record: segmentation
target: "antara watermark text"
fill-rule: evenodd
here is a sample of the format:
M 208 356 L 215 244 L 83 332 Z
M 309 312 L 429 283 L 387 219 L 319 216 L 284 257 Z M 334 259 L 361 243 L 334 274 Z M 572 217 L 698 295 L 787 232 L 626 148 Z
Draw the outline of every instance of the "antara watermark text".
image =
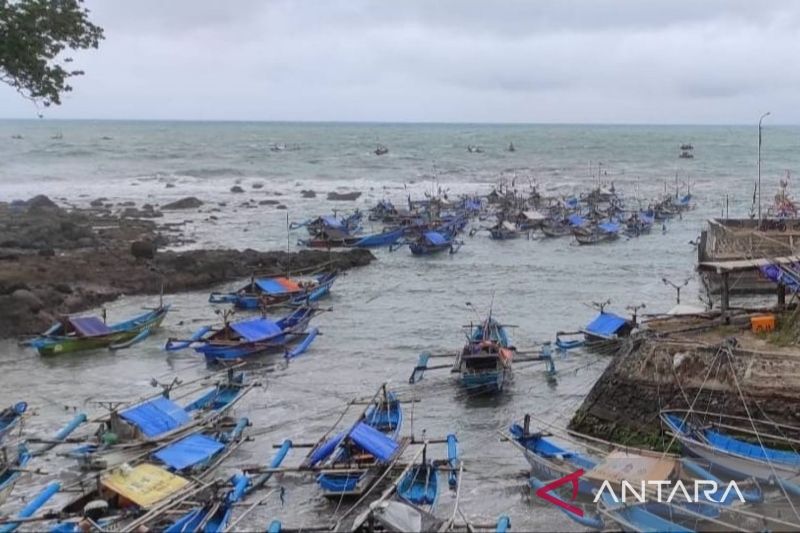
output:
M 598 502 L 605 494 L 616 503 L 627 503 L 653 501 L 661 503 L 680 503 L 684 502 L 695 503 L 702 503 L 706 502 L 719 503 L 728 502 L 729 496 L 734 496 L 744 503 L 745 499 L 735 481 L 728 482 L 719 498 L 720 489 L 719 484 L 713 480 L 696 480 L 688 487 L 680 480 L 674 481 L 667 480 L 631 482 L 623 480 L 616 492 L 610 481 L 604 480 L 599 490 L 595 493 L 594 502 Z M 651 498 L 655 492 L 655 499 Z

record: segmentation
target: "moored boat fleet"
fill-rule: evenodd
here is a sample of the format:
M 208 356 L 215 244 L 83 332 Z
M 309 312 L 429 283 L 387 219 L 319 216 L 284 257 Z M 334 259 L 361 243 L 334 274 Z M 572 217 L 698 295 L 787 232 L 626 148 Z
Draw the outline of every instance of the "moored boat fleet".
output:
M 253 525 L 251 513 L 269 498 L 282 500 L 297 482 L 309 484 L 333 509 L 330 520 L 319 520 L 311 529 L 338 531 L 511 531 L 511 520 L 503 513 L 482 524 L 460 508 L 461 485 L 472 461 L 480 461 L 480 452 L 463 448 L 454 426 L 439 436 L 415 431 L 426 414 L 413 406 L 426 401 L 425 377 L 435 370 L 449 370 L 465 397 L 505 394 L 519 363 L 542 363 L 545 380 L 555 375 L 570 351 L 605 353 L 644 328 L 635 306 L 629 317 L 607 311 L 608 301 L 597 305 L 598 315 L 584 327 L 556 334 L 555 341 L 527 347 L 515 345 L 513 331 L 517 326 L 496 315 L 492 303 L 484 313 L 467 303 L 469 324 L 453 325 L 452 351 L 419 353 L 406 387 L 382 384 L 371 397 L 352 399 L 327 431 L 306 441 L 259 442 L 259 464 L 237 465 L 233 474 L 220 473 L 254 431 L 243 407 L 252 391 L 266 384 L 257 382 L 259 365 L 276 354 L 289 360 L 306 352 L 322 333 L 311 324 L 317 315 L 336 311 L 321 306 L 342 274 L 321 268 L 312 272 L 258 275 L 226 292 L 212 292 L 208 300 L 219 319 L 182 338 L 169 338 L 164 351 L 191 350 L 209 364 L 209 374 L 188 382 L 153 383 L 158 391 L 140 398 L 109 404 L 101 414 L 76 414 L 49 439 L 26 434 L 27 403 L 21 401 L 0 412 L 0 503 L 10 498 L 21 476 L 39 477 L 38 458 L 52 452 L 75 463 L 68 478 L 43 483 L 34 496 L 1 520 L 0 531 L 23 529 L 58 531 L 226 531 Z M 800 495 L 800 456 L 796 449 L 799 428 L 776 424 L 752 425 L 752 419 L 730 419 L 704 410 L 661 411 L 662 426 L 672 445 L 663 453 L 603 441 L 558 428 L 528 415 L 522 421 L 508 419 L 497 438 L 517 448 L 530 467 L 523 490 L 558 507 L 568 519 L 595 530 L 672 531 L 704 530 L 710 527 L 750 529 L 745 520 L 760 520 L 769 529 L 798 527 L 800 517 L 767 515 L 758 508 L 770 494 L 784 493 L 792 504 Z M 366 213 L 323 215 L 291 226 L 309 232 L 304 247 L 385 247 L 393 253 L 407 246 L 414 256 L 456 253 L 468 236 L 485 230 L 494 241 L 539 235 L 543 238 L 571 237 L 582 246 L 641 236 L 692 207 L 692 194 L 670 194 L 644 205 L 619 196 L 611 184 L 580 195 L 545 198 L 534 187 L 525 194 L 503 185 L 484 197 L 466 196 L 450 201 L 441 192 L 416 201 L 408 197 L 403 210 L 384 199 Z M 163 322 L 171 307 L 161 301 L 157 307 L 130 319 L 107 325 L 107 317 L 65 317 L 41 335 L 23 343 L 45 356 L 100 349 L 122 350 L 144 341 Z M 275 532 L 309 528 L 275 514 L 257 528 Z M 674 498 L 662 498 L 661 489 L 683 486 Z M 694 486 L 699 481 L 714 485 L 697 496 Z M 364 222 L 382 226 L 378 231 L 364 232 Z

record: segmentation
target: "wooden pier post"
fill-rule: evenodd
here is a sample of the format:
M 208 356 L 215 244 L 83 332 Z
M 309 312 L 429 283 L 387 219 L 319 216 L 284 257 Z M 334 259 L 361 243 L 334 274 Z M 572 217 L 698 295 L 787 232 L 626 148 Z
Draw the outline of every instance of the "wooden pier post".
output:
M 777 296 L 778 300 L 777 302 L 777 306 L 779 310 L 784 310 L 786 303 L 786 290 L 784 285 L 779 283 L 777 286 Z

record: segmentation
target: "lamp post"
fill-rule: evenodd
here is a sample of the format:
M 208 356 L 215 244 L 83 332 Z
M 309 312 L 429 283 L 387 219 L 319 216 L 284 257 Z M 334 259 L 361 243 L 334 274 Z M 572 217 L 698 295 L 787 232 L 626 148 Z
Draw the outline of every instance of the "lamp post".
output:
M 771 114 L 770 112 L 766 112 L 759 118 L 758 125 L 758 160 L 757 165 L 758 199 L 758 227 L 760 231 L 762 218 L 761 207 L 761 157 L 762 135 L 762 123 L 763 119 Z

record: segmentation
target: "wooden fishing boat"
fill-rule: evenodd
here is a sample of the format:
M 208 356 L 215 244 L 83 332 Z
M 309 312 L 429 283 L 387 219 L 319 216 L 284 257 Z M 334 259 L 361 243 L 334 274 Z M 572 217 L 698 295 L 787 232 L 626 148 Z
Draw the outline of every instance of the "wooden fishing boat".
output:
M 577 242 L 582 245 L 590 245 L 618 240 L 621 228 L 619 224 L 611 222 L 604 222 L 593 226 L 577 228 L 573 229 L 573 234 Z
M 566 220 L 551 219 L 544 222 L 540 227 L 543 234 L 547 237 L 552 238 L 556 238 L 570 235 L 572 232 L 572 228 Z
M 186 500 L 206 488 L 205 478 L 244 441 L 244 432 L 249 423 L 248 419 L 240 418 L 230 430 L 220 427 L 192 433 L 175 439 L 147 454 L 127 463 L 108 469 L 99 476 L 96 484 L 77 483 L 77 495 L 68 502 L 52 517 L 59 521 L 52 530 L 61 533 L 80 532 L 89 526 L 95 529 L 121 531 L 136 531 L 161 518 L 165 509 Z
M 7 435 L 20 424 L 27 409 L 28 405 L 26 402 L 22 401 L 4 409 L 0 414 L 0 443 L 4 441 Z
M 239 360 L 262 354 L 280 352 L 289 357 L 300 355 L 309 347 L 318 334 L 318 330 L 314 328 L 307 332 L 308 325 L 319 309 L 312 307 L 301 307 L 290 314 L 275 321 L 265 318 L 255 318 L 229 322 L 226 315 L 225 322 L 221 328 L 206 326 L 196 332 L 187 340 L 169 339 L 165 347 L 166 351 L 174 351 L 191 347 L 206 358 L 206 362 L 213 363 Z
M 312 239 L 297 241 L 300 245 L 312 248 L 373 248 L 385 246 L 390 246 L 395 243 L 404 235 L 405 228 L 389 228 L 379 233 L 368 235 L 351 235 L 328 231 L 323 232 Z
M 16 446 L 8 447 L 3 447 L 0 451 L 0 505 L 4 504 L 13 490 L 16 483 L 22 474 L 32 457 L 25 443 L 21 443 Z
M 315 237 L 321 236 L 325 232 L 333 232 L 344 235 L 348 235 L 357 232 L 360 226 L 364 214 L 357 210 L 352 214 L 343 218 L 338 218 L 334 215 L 325 215 L 321 216 L 301 222 L 293 222 L 289 225 L 290 229 L 306 228 L 310 236 Z
M 413 465 L 405 474 L 398 485 L 397 492 L 400 498 L 415 505 L 433 507 L 437 500 L 439 492 L 438 483 L 438 471 L 431 460 L 427 460 L 423 455 L 423 461 L 419 464 Z
M 661 418 L 668 432 L 677 438 L 686 454 L 707 461 L 723 474 L 734 478 L 754 478 L 763 482 L 778 483 L 787 491 L 796 496 L 800 496 L 800 454 L 796 448 L 798 440 L 789 436 L 800 433 L 797 428 L 760 420 L 750 421 L 741 417 L 708 412 L 702 416 L 686 410 L 666 410 L 661 412 Z
M 446 251 L 454 254 L 461 245 L 455 241 L 453 234 L 436 231 L 424 231 L 415 239 L 408 242 L 409 247 L 413 255 L 431 255 Z
M 625 228 L 624 233 L 630 237 L 637 237 L 645 234 L 649 234 L 654 223 L 654 218 L 648 216 L 644 213 L 633 213 L 625 222 Z
M 453 367 L 460 375 L 462 384 L 469 393 L 473 394 L 501 392 L 506 382 L 513 378 L 512 365 L 515 350 L 510 341 L 505 327 L 492 318 L 491 315 L 480 324 L 475 326 L 469 326 L 468 341 L 455 361 Z
M 301 466 L 308 468 L 316 467 L 322 470 L 316 480 L 326 497 L 337 498 L 359 496 L 374 482 L 381 469 L 399 457 L 406 444 L 399 440 L 403 417 L 400 403 L 392 392 L 383 385 L 366 410 L 349 429 L 330 438 L 322 438 L 308 455 Z
M 153 448 L 164 442 L 190 433 L 203 426 L 216 423 L 223 419 L 241 399 L 258 384 L 245 382 L 245 374 L 230 369 L 224 380 L 209 388 L 205 387 L 199 390 L 196 398 L 182 406 L 169 399 L 170 389 L 166 389 L 164 394 L 130 405 L 113 409 L 108 415 L 95 421 L 97 428 L 90 442 L 64 454 L 76 460 L 82 470 L 102 470 L 121 464 L 149 449 Z
M 253 310 L 283 304 L 295 306 L 317 301 L 330 293 L 331 288 L 339 275 L 335 271 L 305 278 L 280 277 L 258 278 L 252 278 L 250 283 L 235 292 L 227 293 L 212 292 L 209 297 L 209 302 L 214 304 L 231 303 L 237 308 Z
M 112 349 L 126 347 L 145 338 L 149 335 L 151 331 L 159 327 L 169 310 L 171 305 L 160 305 L 159 307 L 148 312 L 119 323 L 107 325 L 104 319 L 95 316 L 73 317 L 66 317 L 55 324 L 40 336 L 23 342 L 23 345 L 35 348 L 40 355 L 47 356 L 108 347 Z
M 526 415 L 523 425 L 514 424 L 509 428 L 508 437 L 522 452 L 532 468 L 533 475 L 529 482 L 532 488 L 539 490 L 546 486 L 548 481 L 558 479 L 578 471 L 576 493 L 593 500 L 600 494 L 598 513 L 579 514 L 567 512 L 565 514 L 585 527 L 601 530 L 608 528 L 603 517 L 608 517 L 630 531 L 689 531 L 682 519 L 692 521 L 718 518 L 721 508 L 740 502 L 734 493 L 727 491 L 724 483 L 698 464 L 672 455 L 627 447 L 618 449 L 609 443 L 606 451 L 595 445 L 585 444 L 593 453 L 586 453 L 574 450 L 555 440 L 547 432 L 530 432 L 530 417 Z M 667 503 L 659 502 L 641 506 L 620 505 L 612 500 L 610 494 L 599 489 L 609 483 L 616 494 L 620 493 L 623 482 L 635 487 L 652 482 L 672 483 L 681 480 L 691 485 L 694 478 L 716 483 L 716 489 L 703 493 L 702 498 L 695 502 Z M 764 496 L 758 487 L 741 491 L 747 502 L 762 502 Z M 652 486 L 645 491 L 653 492 Z
M 491 238 L 495 240 L 506 240 L 519 238 L 522 233 L 518 226 L 508 221 L 501 221 L 489 229 Z

